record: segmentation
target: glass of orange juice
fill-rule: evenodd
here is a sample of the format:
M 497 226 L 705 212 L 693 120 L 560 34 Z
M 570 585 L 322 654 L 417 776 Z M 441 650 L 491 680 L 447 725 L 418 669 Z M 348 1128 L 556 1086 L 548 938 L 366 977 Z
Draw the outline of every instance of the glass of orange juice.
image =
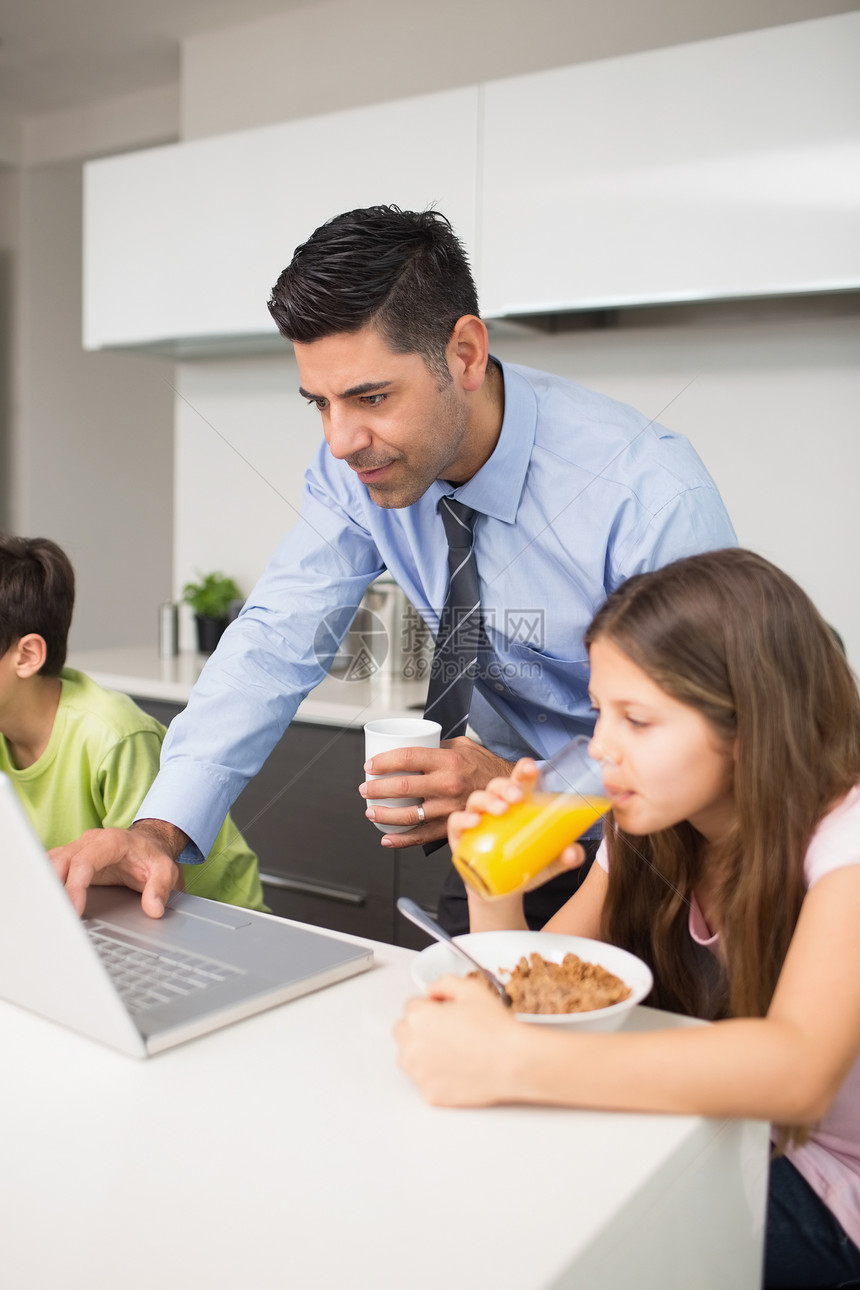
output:
M 466 883 L 485 898 L 498 898 L 523 889 L 569 845 L 578 838 L 609 809 L 611 803 L 603 788 L 601 764 L 588 755 L 589 737 L 579 736 L 543 765 L 535 784 L 521 802 L 513 804 L 501 815 L 485 814 L 478 825 L 463 834 L 453 856 L 453 863 Z

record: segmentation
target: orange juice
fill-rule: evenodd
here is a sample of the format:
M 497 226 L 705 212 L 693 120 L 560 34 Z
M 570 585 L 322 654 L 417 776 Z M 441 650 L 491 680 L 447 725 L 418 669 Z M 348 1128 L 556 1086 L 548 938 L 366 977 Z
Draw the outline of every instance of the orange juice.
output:
M 484 897 L 501 897 L 525 887 L 537 874 L 558 857 L 563 849 L 582 835 L 611 805 L 609 798 L 565 793 L 536 792 L 501 815 L 485 814 L 478 826 L 464 832 L 452 861 L 464 880 Z

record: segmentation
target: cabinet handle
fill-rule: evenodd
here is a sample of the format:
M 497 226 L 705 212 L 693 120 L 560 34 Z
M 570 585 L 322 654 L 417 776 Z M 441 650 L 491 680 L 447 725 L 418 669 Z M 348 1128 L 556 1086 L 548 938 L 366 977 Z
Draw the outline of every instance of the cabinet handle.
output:
M 367 893 L 346 888 L 334 887 L 280 874 L 275 874 L 261 871 L 260 878 L 263 884 L 279 890 L 289 891 L 354 906 L 363 906 L 366 900 Z

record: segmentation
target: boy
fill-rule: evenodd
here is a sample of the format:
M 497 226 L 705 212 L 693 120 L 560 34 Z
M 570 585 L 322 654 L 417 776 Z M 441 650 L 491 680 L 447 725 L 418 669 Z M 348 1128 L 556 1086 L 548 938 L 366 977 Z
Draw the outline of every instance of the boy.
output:
M 53 541 L 0 535 L 0 770 L 10 778 L 44 846 L 49 849 L 71 841 L 86 829 L 129 825 L 158 770 L 165 728 L 125 695 L 104 689 L 83 674 L 63 666 L 74 602 L 74 574 L 67 556 Z M 257 860 L 228 816 L 204 865 L 182 866 L 187 892 L 256 910 L 265 910 Z

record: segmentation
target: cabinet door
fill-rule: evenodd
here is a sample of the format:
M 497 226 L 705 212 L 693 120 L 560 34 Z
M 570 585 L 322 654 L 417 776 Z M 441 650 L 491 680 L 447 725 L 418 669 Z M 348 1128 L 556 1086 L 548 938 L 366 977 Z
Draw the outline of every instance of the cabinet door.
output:
M 481 220 L 478 231 L 483 309 L 487 316 L 547 313 L 665 301 L 753 296 L 857 287 L 860 277 L 857 235 L 860 191 L 850 176 L 860 173 L 860 141 L 856 55 L 860 15 L 851 13 L 497 81 L 484 86 Z
M 443 880 L 451 865 L 450 850 L 447 844 L 427 857 L 421 847 L 411 847 L 395 852 L 395 897 L 406 896 L 414 900 L 432 916 L 436 917 L 439 897 Z M 432 943 L 432 938 L 395 910 L 393 943 L 413 949 L 422 949 Z
M 256 778 L 249 783 L 234 806 L 233 817 L 259 858 L 267 903 L 277 914 L 389 942 L 393 940 L 394 856 L 380 846 L 380 834 L 365 818 L 358 786 L 363 780 L 364 742 L 362 731 L 293 723 Z
M 84 347 L 143 346 L 168 339 L 190 342 L 265 337 L 283 347 L 266 307 L 273 284 L 299 244 L 321 223 L 342 211 L 384 202 L 420 210 L 434 202 L 450 219 L 470 250 L 474 247 L 477 153 L 478 89 L 471 87 L 345 111 L 94 161 L 85 166 L 84 215 Z

